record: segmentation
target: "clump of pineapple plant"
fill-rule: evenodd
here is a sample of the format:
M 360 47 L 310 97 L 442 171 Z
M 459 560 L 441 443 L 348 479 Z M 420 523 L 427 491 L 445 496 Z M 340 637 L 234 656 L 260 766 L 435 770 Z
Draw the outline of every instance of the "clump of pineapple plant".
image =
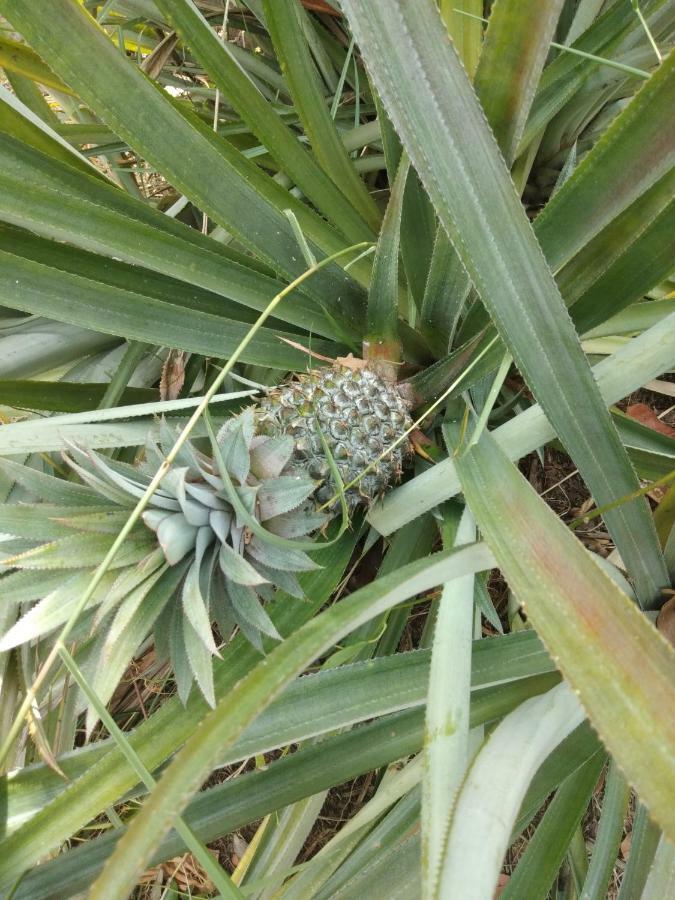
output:
M 381 497 L 400 478 L 410 417 L 398 389 L 368 368 L 335 367 L 312 371 L 268 392 L 261 402 L 224 422 L 208 454 L 187 442 L 153 494 L 90 609 L 89 626 L 105 635 L 97 652 L 97 686 L 106 700 L 132 656 L 152 629 L 159 656 L 169 658 L 181 699 L 186 700 L 195 679 L 208 701 L 214 703 L 210 656 L 220 655 L 211 630 L 214 621 L 224 641 L 238 628 L 258 650 L 263 651 L 262 636 L 281 639 L 264 606 L 278 587 L 293 597 L 304 597 L 295 573 L 312 571 L 319 565 L 305 552 L 314 547 L 313 538 L 341 508 L 341 492 L 350 512 Z M 63 458 L 87 490 L 85 506 L 81 492 L 55 478 L 27 479 L 32 492 L 62 492 L 72 505 L 32 507 L 37 516 L 44 516 L 47 539 L 3 559 L 2 568 L 17 571 L 3 580 L 6 591 L 25 583 L 28 572 L 61 569 L 90 574 L 111 545 L 115 527 L 142 496 L 175 440 L 174 430 L 163 420 L 158 441 L 148 442 L 140 464 L 132 465 L 74 446 Z M 64 589 L 49 592 L 6 633 L 0 647 L 5 650 L 49 633 L 62 623 Z M 22 508 L 18 507 L 17 536 L 21 536 Z M 3 527 L 12 534 L 11 510 Z
M 76 895 L 125 896 L 159 888 L 164 863 L 190 852 L 222 897 L 491 897 L 610 896 L 622 876 L 620 899 L 666 896 L 675 834 L 675 655 L 661 634 L 674 568 L 672 501 L 673 441 L 612 407 L 647 384 L 669 397 L 675 335 L 672 295 L 673 153 L 667 122 L 674 104 L 673 0 L 50 0 L 1 0 L 0 66 L 0 555 L 6 571 L 0 580 L 0 764 L 4 766 L 0 891 L 19 900 Z M 236 873 L 215 861 L 205 844 L 261 822 Z M 213 417 L 240 385 L 276 385 L 252 408 L 212 427 Z M 325 793 L 342 785 L 353 799 L 333 836 L 321 808 Z M 415 456 L 405 468 L 409 409 L 385 372 L 395 372 L 415 402 Z M 305 372 L 308 355 L 328 362 L 362 352 L 368 366 Z M 361 774 L 376 791 L 372 798 L 346 784 Z M 524 833 L 526 848 L 515 865 L 510 842 Z M 178 439 L 168 423 L 194 409 Z M 632 850 L 612 870 L 628 832 Z

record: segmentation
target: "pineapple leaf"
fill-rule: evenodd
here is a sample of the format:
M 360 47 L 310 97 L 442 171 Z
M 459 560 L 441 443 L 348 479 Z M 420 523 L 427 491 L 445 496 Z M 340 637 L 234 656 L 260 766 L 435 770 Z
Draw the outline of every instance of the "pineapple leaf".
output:
M 242 585 L 256 585 L 265 583 L 265 580 L 247 560 L 226 543 L 221 543 L 219 553 L 219 563 L 224 574 L 227 578 L 236 583 Z
M 181 513 L 174 513 L 163 519 L 158 524 L 156 534 L 161 547 L 168 562 L 173 566 L 185 556 L 193 551 L 198 531 L 196 526 L 189 524 L 185 516 Z
M 199 531 L 197 551 L 195 559 L 192 563 L 184 582 L 181 596 L 183 609 L 195 632 L 210 653 L 219 656 L 221 656 L 214 642 L 211 625 L 211 620 L 208 609 L 208 599 L 202 594 L 200 582 L 202 560 L 206 547 L 199 547 L 200 543 L 210 540 L 212 536 L 209 529 L 203 528 Z
M 275 478 L 269 478 L 262 482 L 258 491 L 257 497 L 260 520 L 264 523 L 269 519 L 294 510 L 310 497 L 316 488 L 316 483 L 310 479 L 292 475 L 282 475 Z
M 50 540 L 72 534 L 73 528 L 66 523 L 70 521 L 77 523 L 81 514 L 88 513 L 98 515 L 107 514 L 91 506 L 77 507 L 56 506 L 45 504 L 5 504 L 0 507 L 0 533 L 4 533 L 33 540 Z
M 277 640 L 282 640 L 281 636 L 252 589 L 232 582 L 228 582 L 227 589 L 237 620 L 243 619 L 253 628 Z
M 42 598 L 63 583 L 63 574 L 61 570 L 49 571 L 17 570 L 3 575 L 0 584 L 5 596 L 3 604 L 17 606 L 24 603 L 28 603 Z
M 265 539 L 253 536 L 247 547 L 247 552 L 257 560 L 271 568 L 286 571 L 311 571 L 320 568 L 305 552 L 299 549 L 280 548 Z
M 242 502 L 239 489 L 234 486 L 222 458 L 220 446 L 215 436 L 210 416 L 207 409 L 204 416 L 205 425 L 210 438 L 216 466 L 221 478 L 223 492 L 234 509 L 238 520 L 263 541 L 289 551 L 295 551 L 299 549 L 316 550 L 327 548 L 338 541 L 348 524 L 348 512 L 345 505 L 342 527 L 334 539 L 317 544 L 313 541 L 300 542 L 281 537 L 266 530 L 252 513 L 247 510 Z
M 101 495 L 87 487 L 76 483 L 57 478 L 50 474 L 46 474 L 31 467 L 14 462 L 6 458 L 0 457 L 0 469 L 8 478 L 20 484 L 37 497 L 47 502 L 58 504 L 71 504 L 75 506 L 91 505 L 99 508 L 101 504 Z
M 175 605 L 173 609 L 169 629 L 169 654 L 178 696 L 184 707 L 187 702 L 192 688 L 194 677 L 187 653 L 184 633 L 185 625 L 189 624 L 179 605 Z M 202 649 L 203 644 L 197 640 L 196 644 Z
M 0 640 L 0 652 L 16 647 L 49 633 L 67 621 L 82 592 L 86 587 L 91 577 L 91 571 L 87 569 L 64 579 L 61 573 L 59 578 L 60 584 L 52 591 L 45 594 L 43 588 L 42 599 L 25 613 L 14 626 L 10 628 Z M 90 607 L 98 603 L 113 580 L 108 577 L 92 599 Z M 5 588 L 5 579 L 2 584 Z
M 173 597 L 173 592 L 185 570 L 184 565 L 170 568 L 159 569 L 148 577 L 125 597 L 106 632 L 92 681 L 92 686 L 103 704 L 109 701 L 138 649 L 146 638 L 162 610 Z M 99 718 L 91 705 L 87 712 L 86 728 L 89 734 Z
M 184 616 L 183 621 L 183 635 L 185 651 L 190 670 L 201 692 L 209 705 L 215 708 L 215 693 L 213 673 L 212 651 L 205 645 L 203 632 L 195 630 L 190 619 Z
M 50 542 L 3 560 L 0 566 L 30 569 L 81 569 L 97 565 L 113 544 L 115 535 L 97 534 L 76 534 Z M 146 534 L 137 531 L 131 534 L 111 563 L 111 568 L 121 568 L 137 562 L 153 549 L 153 543 Z
M 292 458 L 294 446 L 292 439 L 288 434 L 276 437 L 263 439 L 253 445 L 251 451 L 251 470 L 255 477 L 261 480 L 278 477 Z

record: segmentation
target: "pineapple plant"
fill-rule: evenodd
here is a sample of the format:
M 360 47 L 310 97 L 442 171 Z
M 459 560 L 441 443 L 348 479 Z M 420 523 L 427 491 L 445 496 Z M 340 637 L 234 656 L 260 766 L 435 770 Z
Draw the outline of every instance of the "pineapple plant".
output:
M 92 647 L 98 673 L 93 676 L 100 695 L 107 699 L 134 653 L 153 629 L 158 656 L 169 658 L 180 696 L 185 702 L 195 679 L 208 702 L 215 703 L 210 657 L 219 654 L 211 629 L 214 621 L 224 641 L 238 628 L 262 653 L 262 636 L 281 638 L 263 606 L 277 587 L 294 597 L 304 596 L 295 573 L 311 571 L 319 565 L 305 552 L 314 547 L 313 538 L 340 509 L 341 492 L 350 512 L 379 498 L 400 478 L 407 447 L 408 407 L 397 387 L 368 367 L 337 366 L 305 373 L 270 391 L 259 403 L 224 421 L 208 454 L 188 441 L 164 477 L 88 611 L 87 625 L 105 636 Z M 46 475 L 39 479 L 0 459 L 8 474 L 14 474 L 38 500 L 46 500 L 52 492 L 64 495 L 67 505 L 31 507 L 45 518 L 45 539 L 14 553 L 5 545 L 6 591 L 21 590 L 31 573 L 64 569 L 87 578 L 108 549 L 116 528 L 142 495 L 177 437 L 167 421 L 161 422 L 158 441 L 149 441 L 139 465 L 132 465 L 74 446 L 63 457 L 82 487 Z M 65 621 L 64 592 L 75 587 L 71 582 L 45 594 L 2 638 L 0 649 L 9 649 L 26 641 L 45 637 Z M 3 529 L 21 539 L 21 519 L 27 509 L 25 505 L 8 508 Z M 12 525 L 12 508 L 19 516 Z M 39 594 L 40 580 L 33 580 Z
M 230 0 L 54 0 L 41 11 L 26 0 L 0 0 L 0 416 L 0 586 L 0 761 L 7 767 L 6 832 L 0 840 L 0 890 L 18 898 L 129 895 L 145 867 L 191 852 L 223 897 L 238 893 L 202 843 L 263 821 L 234 880 L 247 895 L 301 896 L 494 896 L 508 842 L 531 821 L 541 830 L 512 871 L 504 896 L 606 895 L 631 787 L 639 797 L 621 896 L 664 896 L 675 837 L 673 655 L 651 623 L 673 569 L 672 502 L 661 503 L 653 517 L 638 483 L 666 479 L 675 457 L 668 442 L 610 406 L 673 369 L 672 137 L 664 125 L 673 105 L 673 0 Z M 173 415 L 205 403 L 204 392 L 228 376 L 277 388 L 188 443 L 176 438 Z M 378 791 L 320 853 L 293 866 L 319 819 L 322 794 L 358 775 L 377 772 Z M 546 505 L 568 482 L 537 498 L 539 464 L 565 447 L 594 507 L 579 521 Z M 589 860 L 577 822 L 601 798 L 596 779 L 608 755 L 602 818 Z M 261 766 L 201 790 L 213 770 L 268 754 Z M 366 368 L 325 367 L 306 374 L 307 350 L 326 362 L 362 352 Z M 409 394 L 421 424 L 415 462 L 397 485 L 409 451 Z M 487 575 L 497 565 L 512 594 L 506 602 Z M 528 484 L 514 463 L 531 453 L 536 476 Z M 164 672 L 172 674 L 177 698 L 161 691 Z M 406 393 L 383 373 L 399 371 Z

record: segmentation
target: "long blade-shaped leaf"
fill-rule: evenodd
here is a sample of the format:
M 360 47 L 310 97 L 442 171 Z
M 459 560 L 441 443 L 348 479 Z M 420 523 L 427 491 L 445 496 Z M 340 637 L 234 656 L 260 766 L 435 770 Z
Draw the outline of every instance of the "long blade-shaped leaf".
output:
M 368 301 L 367 332 L 366 339 L 374 344 L 371 348 L 372 355 L 395 360 L 396 352 L 392 345 L 397 339 L 398 305 L 398 267 L 400 243 L 401 214 L 405 189 L 409 171 L 409 160 L 404 153 L 401 158 L 393 184 L 376 249 L 371 283 Z M 384 344 L 381 348 L 378 343 Z
M 561 684 L 542 696 L 527 701 L 503 720 L 492 733 L 470 768 L 458 797 L 446 845 L 439 885 L 439 897 L 465 896 L 479 898 L 492 896 L 514 823 L 529 784 L 546 758 L 584 719 L 583 709 L 568 685 Z
M 0 219 L 42 235 L 158 272 L 207 289 L 262 311 L 280 285 L 250 257 L 232 251 L 109 185 L 77 172 L 7 135 L 0 134 Z M 58 249 L 11 229 L 3 238 L 3 246 L 40 258 L 48 254 L 66 259 L 65 266 L 86 267 L 85 259 L 76 253 L 70 263 L 65 248 Z M 298 313 L 288 313 L 301 323 L 316 318 L 318 327 L 324 314 L 311 311 L 319 306 L 305 297 L 306 291 L 302 290 L 298 297 Z M 345 284 L 345 311 L 339 315 L 342 322 L 358 313 L 352 291 Z M 322 286 L 329 298 L 343 279 Z M 117 267 L 110 267 L 113 276 Z
M 131 339 L 178 348 L 218 358 L 231 355 L 250 329 L 248 324 L 160 301 L 139 291 L 126 290 L 92 279 L 85 278 L 0 250 L 0 302 L 25 311 Z M 284 336 L 290 339 L 297 338 L 296 334 L 260 329 L 242 355 L 243 360 L 280 368 L 302 368 L 307 363 L 305 354 L 279 339 Z M 334 356 L 335 345 L 330 342 L 314 341 L 313 347 L 326 355 Z
M 557 433 L 577 465 L 599 505 L 605 505 L 637 489 L 637 479 L 606 410 L 561 297 L 528 222 L 473 91 L 454 51 L 448 46 L 435 4 L 429 0 L 411 5 L 402 0 L 345 0 L 344 7 L 393 121 L 448 233 L 510 352 Z M 648 506 L 641 498 L 612 511 L 605 519 L 644 603 L 651 601 L 668 579 Z M 641 546 L 635 544 L 634 533 L 646 535 Z M 428 87 L 423 94 L 417 89 L 420 81 Z
M 82 5 L 74 0 L 52 0 L 48 21 L 33 14 L 33 10 L 21 0 L 3 0 L 0 8 L 6 17 L 91 108 L 125 141 L 161 172 L 183 193 L 215 221 L 225 227 L 261 258 L 293 278 L 304 270 L 304 261 L 298 252 L 295 238 L 282 209 L 293 208 L 305 232 L 326 254 L 344 248 L 344 240 L 328 224 L 274 181 L 230 144 L 217 136 L 196 116 L 184 110 L 119 51 Z M 94 57 L 97 66 L 88 65 Z
M 54 848 L 134 787 L 138 778 L 127 764 L 118 748 L 107 746 L 94 766 L 86 766 L 79 778 L 65 785 L 65 791 L 39 811 L 29 824 L 7 839 L 0 854 L 0 880 L 6 878 L 10 884 L 27 868 L 44 855 L 46 847 Z M 149 770 L 153 771 L 183 744 L 195 730 L 208 707 L 200 692 L 194 692 L 184 708 L 176 696 L 165 702 L 151 718 L 136 729 L 129 739 L 132 746 Z M 327 566 L 319 572 L 299 577 L 310 602 L 281 594 L 269 609 L 280 632 L 285 634 L 307 621 L 331 595 L 350 557 L 358 536 L 358 530 L 343 535 L 339 542 L 326 550 L 322 560 Z M 214 662 L 215 693 L 217 698 L 227 696 L 236 682 L 260 660 L 260 654 L 240 636 L 229 643 L 223 652 L 223 660 Z M 63 481 L 70 491 L 79 486 Z M 63 499 L 57 495 L 55 503 Z M 93 752 L 101 752 L 95 746 Z
M 573 834 L 588 807 L 588 803 L 605 761 L 605 754 L 599 751 L 583 766 L 566 780 L 556 794 L 528 845 L 503 893 L 504 900 L 519 900 L 524 897 L 543 897 L 548 893 L 567 851 Z
M 108 897 L 113 882 L 115 891 L 130 890 L 153 851 L 193 792 L 197 789 L 224 750 L 255 718 L 284 686 L 319 655 L 351 631 L 406 599 L 435 586 L 440 582 L 481 570 L 491 565 L 491 554 L 481 545 L 474 544 L 414 562 L 358 591 L 313 619 L 275 648 L 261 665 L 255 668 L 204 720 L 197 734 L 192 736 L 177 755 L 118 845 L 92 890 L 92 898 Z
M 643 334 L 626 344 L 618 351 L 595 366 L 593 372 L 605 402 L 610 406 L 670 368 L 675 360 L 675 313 L 671 313 Z M 461 490 L 454 459 L 448 458 L 395 490 L 383 502 L 374 506 L 369 515 L 370 522 L 381 533 L 387 535 Z M 495 430 L 494 437 L 512 459 L 518 459 L 553 439 L 555 432 L 539 406 L 531 408 Z
M 475 87 L 496 138 L 507 162 L 512 163 L 523 130 L 563 4 L 563 0 L 522 0 L 516 3 L 501 2 L 495 5 L 490 16 L 484 44 L 474 82 Z
M 263 96 L 233 54 L 233 45 L 219 41 L 198 10 L 191 2 L 179 3 L 158 0 L 157 4 L 195 52 L 224 94 L 286 173 L 312 202 L 338 226 L 346 236 L 355 242 L 372 238 L 372 232 L 345 195 L 320 167 L 311 153 L 304 148 L 295 134 Z
M 444 585 L 435 624 L 426 715 L 424 756 L 425 770 L 422 791 L 422 875 L 426 897 L 436 896 L 438 879 L 454 800 L 469 760 L 469 719 L 472 636 L 474 613 L 474 576 L 467 576 Z M 445 545 L 459 545 L 475 540 L 475 524 L 469 510 L 465 509 L 460 521 L 457 510 L 445 509 L 442 530 Z
M 324 741 L 282 758 L 263 769 L 226 782 L 209 791 L 199 793 L 186 812 L 186 819 L 201 840 L 210 841 L 302 798 L 417 752 L 422 744 L 423 710 L 411 710 L 329 737 Z M 120 835 L 115 829 L 95 840 L 87 841 L 78 849 L 36 867 L 23 880 L 15 897 L 23 900 L 50 900 L 57 884 L 62 892 L 69 895 L 87 889 L 112 851 Z M 522 685 L 512 685 L 511 696 L 477 702 L 472 709 L 472 726 L 498 718 L 509 712 L 519 703 L 548 689 L 546 679 L 532 679 Z M 163 839 L 154 856 L 153 862 L 160 862 L 184 852 L 183 841 L 173 830 Z M 568 759 L 557 761 L 565 777 L 569 770 Z M 560 778 L 559 774 L 548 786 L 548 791 L 554 789 Z
M 584 705 L 598 733 L 658 823 L 670 837 L 675 837 L 675 689 L 673 682 L 675 651 L 604 571 L 530 486 L 487 433 L 479 441 L 456 460 L 466 499 L 506 577 L 532 623 Z
M 547 249 L 547 259 L 554 272 L 564 264 L 607 224 L 673 168 L 675 164 L 675 140 L 672 129 L 665 125 L 675 106 L 675 53 L 671 53 L 646 83 L 624 111 L 612 124 L 595 147 L 550 201 L 537 219 L 537 237 Z
M 219 762 L 224 765 L 315 737 L 404 709 L 425 706 L 429 676 L 429 651 L 414 651 L 351 664 L 297 679 L 255 722 Z M 483 696 L 481 689 L 487 684 L 496 695 L 508 690 L 508 683 L 518 681 L 524 685 L 536 682 L 535 676 L 553 673 L 554 665 L 535 634 L 529 631 L 473 642 L 471 662 L 471 682 L 474 701 Z M 23 822 L 33 818 L 51 801 L 67 788 L 67 784 L 46 765 L 36 766 L 14 772 L 7 782 L 7 827 L 12 832 Z M 71 781 L 79 778 L 114 749 L 109 740 L 87 745 L 58 759 L 62 769 Z M 144 758 L 145 753 L 133 734 L 133 741 Z
M 334 126 L 325 98 L 319 86 L 318 77 L 303 31 L 301 17 L 304 13 L 297 0 L 263 0 L 267 24 L 294 100 L 295 105 L 318 162 L 374 230 L 379 228 L 380 215 L 377 207 L 357 173 Z

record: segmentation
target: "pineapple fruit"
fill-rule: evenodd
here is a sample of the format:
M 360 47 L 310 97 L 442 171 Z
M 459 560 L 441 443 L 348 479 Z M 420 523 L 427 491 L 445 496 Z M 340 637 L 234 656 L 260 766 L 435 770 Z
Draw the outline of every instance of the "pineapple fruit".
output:
M 211 628 L 214 620 L 224 641 L 236 627 L 262 651 L 262 635 L 280 638 L 263 605 L 276 588 L 302 598 L 296 574 L 318 567 L 306 552 L 317 533 L 340 508 L 341 485 L 349 511 L 374 501 L 400 476 L 410 422 L 407 406 L 397 388 L 369 369 L 343 367 L 313 371 L 270 391 L 259 403 L 227 421 L 218 434 L 212 456 L 187 443 L 151 498 L 140 522 L 125 542 L 81 623 L 82 636 L 89 640 L 94 686 L 106 702 L 137 649 L 153 630 L 157 656 L 170 658 L 179 694 L 185 701 L 195 680 L 208 702 L 214 703 L 212 656 L 218 653 Z M 43 529 L 46 538 L 25 549 L 25 533 L 17 528 L 20 552 L 3 559 L 2 568 L 17 570 L 2 578 L 6 591 L 21 590 L 27 599 L 40 599 L 1 640 L 4 649 L 47 634 L 67 619 L 65 601 L 91 573 L 174 442 L 176 434 L 162 422 L 158 443 L 149 443 L 143 462 L 135 467 L 74 447 L 67 460 L 83 484 L 74 484 L 7 463 L 14 478 L 30 478 L 28 489 L 48 501 L 57 497 L 67 505 L 41 507 L 54 528 Z M 40 593 L 40 575 L 53 568 L 73 570 L 72 578 L 52 591 Z M 336 470 L 343 485 L 333 481 Z

